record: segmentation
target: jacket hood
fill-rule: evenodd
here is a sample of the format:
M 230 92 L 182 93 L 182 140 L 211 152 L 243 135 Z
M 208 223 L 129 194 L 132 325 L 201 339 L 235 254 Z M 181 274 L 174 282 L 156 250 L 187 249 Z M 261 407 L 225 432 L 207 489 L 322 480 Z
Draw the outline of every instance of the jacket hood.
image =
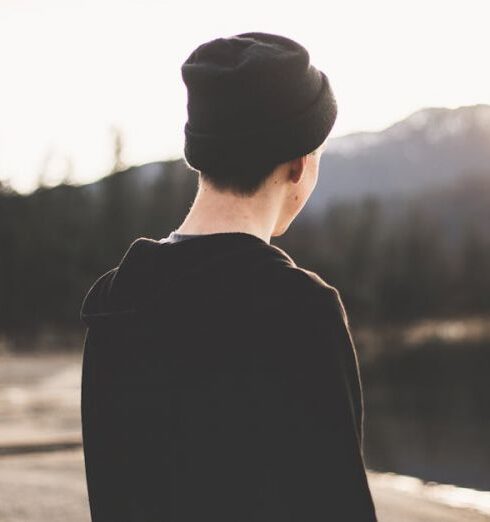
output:
M 146 311 L 157 308 L 159 302 L 172 303 L 179 299 L 185 300 L 187 295 L 191 295 L 192 289 L 198 285 L 201 290 L 233 292 L 238 290 L 242 275 L 276 265 L 296 266 L 292 258 L 280 248 L 265 241 L 257 236 L 242 232 L 227 232 L 210 234 L 174 242 L 162 241 L 141 237 L 132 242 L 117 266 L 104 273 L 92 284 L 83 300 L 80 312 L 80 319 L 88 326 L 101 321 L 126 318 L 140 311 Z

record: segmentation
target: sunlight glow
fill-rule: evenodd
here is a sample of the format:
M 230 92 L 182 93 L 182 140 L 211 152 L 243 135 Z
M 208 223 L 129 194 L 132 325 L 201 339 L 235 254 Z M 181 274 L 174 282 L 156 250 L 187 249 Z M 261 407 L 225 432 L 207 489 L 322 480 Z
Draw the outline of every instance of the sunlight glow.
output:
M 111 125 L 119 126 L 124 140 L 124 157 L 129 165 L 182 156 L 184 123 L 186 118 L 186 91 L 180 75 L 180 65 L 197 45 L 213 38 L 252 30 L 276 32 L 296 39 L 309 49 L 312 63 L 326 72 L 338 99 L 339 113 L 331 137 L 362 130 L 379 130 L 423 107 L 434 106 L 454 107 L 490 102 L 490 77 L 485 64 L 490 38 L 487 26 L 490 4 L 484 0 L 413 2 L 378 0 L 367 3 L 353 0 L 332 1 L 321 5 L 310 0 L 290 5 L 275 0 L 267 3 L 251 0 L 240 13 L 234 4 L 222 1 L 170 3 L 152 0 L 126 1 L 105 0 L 78 2 L 71 0 L 4 0 L 0 5 L 0 55 L 2 66 L 2 81 L 0 87 L 0 180 L 10 179 L 16 190 L 27 192 L 35 188 L 40 171 L 45 171 L 45 183 L 54 184 L 68 174 L 77 181 L 91 181 L 107 173 L 112 161 Z

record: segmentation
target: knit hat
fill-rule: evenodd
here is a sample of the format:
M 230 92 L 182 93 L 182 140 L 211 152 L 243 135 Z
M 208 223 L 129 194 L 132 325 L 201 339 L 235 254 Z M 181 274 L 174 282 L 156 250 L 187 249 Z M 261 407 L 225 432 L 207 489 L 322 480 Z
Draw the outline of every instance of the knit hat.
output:
M 229 37 L 215 39 L 198 46 L 181 66 L 182 77 L 188 92 L 187 110 L 188 120 L 185 125 L 185 157 L 189 165 L 199 171 L 210 169 L 225 169 L 252 156 L 254 164 L 275 165 L 308 154 L 322 144 L 330 132 L 337 116 L 337 104 L 327 76 L 311 64 L 308 51 L 300 44 L 284 36 L 260 32 L 248 32 Z

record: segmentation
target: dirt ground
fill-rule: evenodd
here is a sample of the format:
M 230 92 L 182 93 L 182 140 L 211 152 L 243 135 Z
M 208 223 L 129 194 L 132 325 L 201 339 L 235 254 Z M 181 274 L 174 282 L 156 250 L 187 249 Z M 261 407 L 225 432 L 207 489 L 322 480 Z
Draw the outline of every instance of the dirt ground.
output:
M 5 522 L 90 522 L 83 462 L 83 453 L 81 449 L 26 455 L 13 455 L 0 458 L 0 521 Z M 369 479 L 380 522 L 482 522 L 490 520 L 490 518 L 467 509 L 455 509 L 422 497 L 417 493 L 403 492 L 389 485 L 381 475 L 370 474 Z

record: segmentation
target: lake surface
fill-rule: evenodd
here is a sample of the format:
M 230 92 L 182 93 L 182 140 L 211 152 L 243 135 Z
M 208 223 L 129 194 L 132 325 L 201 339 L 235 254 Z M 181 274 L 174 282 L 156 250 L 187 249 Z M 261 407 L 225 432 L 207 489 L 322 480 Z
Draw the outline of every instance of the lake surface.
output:
M 415 345 L 399 347 L 386 347 L 381 356 L 361 366 L 365 398 L 365 445 L 366 463 L 372 470 L 391 471 L 424 479 L 490 491 L 490 342 L 483 340 L 468 342 L 457 341 L 450 343 L 435 339 Z

